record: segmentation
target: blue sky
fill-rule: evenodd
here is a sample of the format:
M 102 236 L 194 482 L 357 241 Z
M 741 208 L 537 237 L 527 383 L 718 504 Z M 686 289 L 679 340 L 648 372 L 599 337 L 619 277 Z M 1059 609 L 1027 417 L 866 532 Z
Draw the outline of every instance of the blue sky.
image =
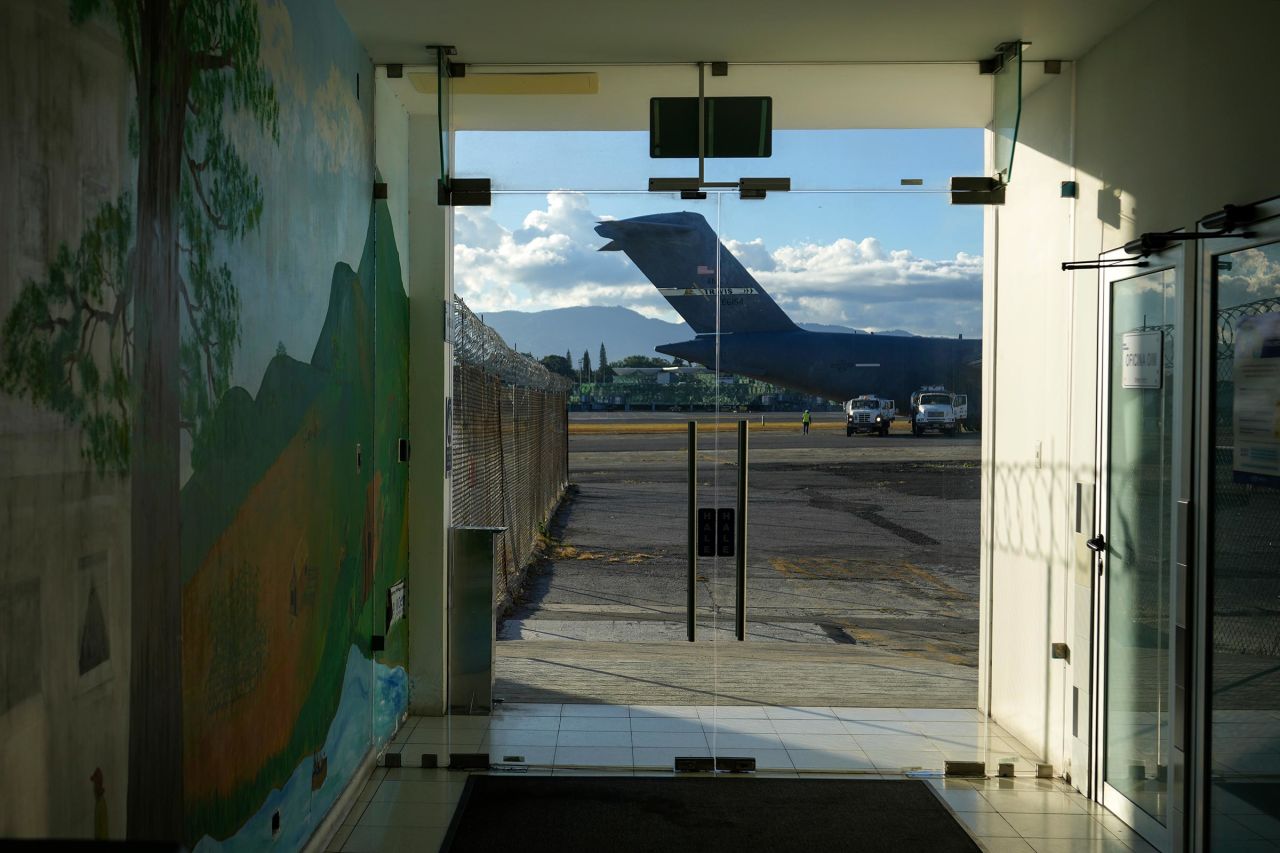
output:
M 455 287 L 478 310 L 531 310 L 580 304 L 623 304 L 649 316 L 678 319 L 653 288 L 619 253 L 595 253 L 602 241 L 591 229 L 595 221 L 682 209 L 695 210 L 720 227 L 722 239 L 781 305 L 798 321 L 835 323 L 873 329 L 906 328 L 916 333 L 977 336 L 980 330 L 982 208 L 949 206 L 945 192 L 901 191 L 900 178 L 923 178 L 926 190 L 943 190 L 951 176 L 982 174 L 982 131 L 974 129 L 930 130 L 776 131 L 772 158 L 708 161 L 708 180 L 728 180 L 744 176 L 791 177 L 794 193 L 771 194 L 765 201 L 743 201 L 731 193 L 696 203 L 642 192 L 649 177 L 696 174 L 696 160 L 650 160 L 646 132 L 468 132 L 457 135 L 456 175 L 492 177 L 496 195 L 491 209 L 459 209 L 455 239 Z M 800 192 L 806 189 L 856 192 Z

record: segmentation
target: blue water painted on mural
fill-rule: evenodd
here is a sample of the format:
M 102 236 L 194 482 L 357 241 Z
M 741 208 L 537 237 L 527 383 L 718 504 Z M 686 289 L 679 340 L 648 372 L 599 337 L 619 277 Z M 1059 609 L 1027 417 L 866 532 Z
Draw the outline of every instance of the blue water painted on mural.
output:
M 324 746 L 320 753 L 301 762 L 282 789 L 273 790 L 257 813 L 246 822 L 234 836 L 221 841 L 204 836 L 196 846 L 197 853 L 253 851 L 266 849 L 299 850 L 351 780 L 370 745 L 371 736 L 381 745 L 389 739 L 407 706 L 408 680 L 403 667 L 389 668 L 364 658 L 353 645 L 349 651 L 339 706 L 327 734 Z M 278 809 L 281 816 L 281 832 L 273 838 L 271 828 L 272 816 Z M 376 689 L 371 692 L 371 682 L 376 680 Z M 324 762 L 323 774 L 317 763 Z

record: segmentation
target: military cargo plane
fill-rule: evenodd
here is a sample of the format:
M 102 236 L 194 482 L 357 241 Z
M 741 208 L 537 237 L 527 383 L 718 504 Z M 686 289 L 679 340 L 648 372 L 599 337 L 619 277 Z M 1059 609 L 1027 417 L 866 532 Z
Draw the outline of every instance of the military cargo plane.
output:
M 657 346 L 661 353 L 713 368 L 718 366 L 720 370 L 841 402 L 867 392 L 904 402 L 923 385 L 942 385 L 969 395 L 971 412 L 979 409 L 981 341 L 974 339 L 813 332 L 798 327 L 721 242 L 703 216 L 692 212 L 673 212 L 597 223 L 596 232 L 610 241 L 600 251 L 623 251 L 694 330 L 695 339 Z

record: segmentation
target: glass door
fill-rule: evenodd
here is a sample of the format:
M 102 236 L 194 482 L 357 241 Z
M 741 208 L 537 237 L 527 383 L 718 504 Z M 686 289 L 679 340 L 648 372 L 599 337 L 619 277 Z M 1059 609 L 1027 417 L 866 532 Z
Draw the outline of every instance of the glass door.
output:
M 1177 369 L 1184 336 L 1182 246 L 1139 263 L 1146 269 L 1136 275 L 1130 267 L 1107 269 L 1101 299 L 1100 422 L 1100 532 L 1090 546 L 1101 550 L 1098 612 L 1102 714 L 1099 738 L 1102 801 L 1158 848 L 1169 850 L 1179 816 L 1176 797 L 1183 744 L 1174 742 L 1174 722 L 1182 718 L 1175 708 L 1183 693 L 1174 689 L 1175 505 L 1184 478 L 1178 460 L 1184 439 L 1177 414 L 1186 398 L 1183 375 Z
M 978 208 L 949 207 L 944 175 L 973 173 L 981 164 L 980 134 L 929 135 L 928 173 L 895 131 L 822 134 L 779 132 L 791 155 L 767 169 L 813 189 L 752 199 L 713 186 L 700 198 L 661 193 L 548 191 L 528 176 L 568 154 L 600 178 L 595 186 L 638 186 L 656 170 L 689 165 L 634 160 L 647 152 L 645 135 L 614 134 L 562 140 L 564 151 L 548 151 L 535 133 L 513 143 L 481 136 L 459 140 L 459 150 L 495 182 L 491 209 L 455 209 L 454 283 L 457 293 L 510 350 L 568 369 L 568 498 L 544 533 L 543 555 L 524 574 L 496 575 L 511 603 L 499 602 L 495 723 L 519 712 L 558 720 L 503 721 L 478 738 L 462 720 L 455 728 L 502 764 L 508 757 L 567 769 L 624 765 L 665 770 L 676 757 L 754 758 L 760 771 L 861 772 L 939 771 L 951 759 L 1016 759 L 1022 773 L 1034 766 L 977 715 L 978 521 L 982 216 Z M 463 422 L 476 371 L 454 368 L 454 522 L 511 527 L 499 511 L 468 521 L 496 472 L 475 460 L 502 458 L 474 421 Z M 847 432 L 846 399 L 877 393 L 882 428 Z M 936 384 L 938 419 L 915 437 L 908 423 L 911 393 Z M 630 338 L 608 323 L 608 306 L 626 306 L 646 334 Z M 761 164 L 715 161 L 714 181 L 760 172 Z M 705 550 L 686 540 L 689 509 L 709 523 Z M 835 355 L 795 346 L 807 334 L 840 344 Z M 828 191 L 833 181 L 872 188 L 897 185 L 900 174 L 925 175 L 888 190 Z M 502 531 L 494 565 L 501 563 L 525 537 Z M 740 422 L 747 422 L 752 474 L 738 460 Z M 899 709 L 928 709 L 929 731 Z M 750 504 L 739 503 L 739 487 L 750 480 Z M 577 312 L 568 328 L 556 325 L 563 311 Z M 919 371 L 902 373 L 906 348 Z M 814 385 L 814 375 L 852 380 Z M 689 422 L 697 429 L 690 467 Z M 871 467 L 848 465 L 875 454 Z M 781 470 L 799 459 L 806 470 Z
M 735 442 L 737 422 L 747 423 L 747 466 L 728 447 L 722 450 L 721 500 L 733 500 L 738 475 L 749 483 L 745 564 L 740 584 L 736 561 L 721 559 L 717 596 L 744 636 L 721 632 L 716 668 L 722 702 L 716 742 L 727 756 L 748 748 L 761 768 L 827 773 L 942 772 L 947 761 L 1013 762 L 1021 772 L 1034 769 L 1034 758 L 977 712 L 977 662 L 980 447 L 976 415 L 981 399 L 981 210 L 948 206 L 945 192 L 914 190 L 770 192 L 763 200 L 722 195 L 719 239 L 722 245 L 719 374 L 722 436 Z M 758 712 L 773 720 L 762 732 L 728 715 Z M 913 413 L 925 419 L 912 430 Z
M 1280 203 L 1258 205 L 1258 221 L 1249 225 L 1247 237 L 1215 240 L 1205 262 L 1200 359 L 1200 448 L 1202 477 L 1198 498 L 1203 508 L 1199 559 L 1205 567 L 1207 677 L 1204 694 L 1206 749 L 1199 755 L 1207 804 L 1206 848 L 1215 851 L 1274 850 L 1280 838 L 1280 217 Z
M 676 193 L 494 190 L 491 207 L 454 210 L 454 292 L 458 299 L 454 337 L 452 526 L 492 528 L 493 589 L 477 600 L 485 626 L 496 626 L 492 702 L 460 697 L 440 731 L 454 751 L 483 752 L 498 766 L 670 769 L 676 757 L 710 757 L 700 710 L 716 705 L 715 643 L 728 629 L 716 583 L 732 560 L 713 553 L 690 566 L 686 540 L 690 489 L 696 510 L 733 506 L 723 467 L 731 445 L 720 425 L 716 359 L 719 300 L 716 232 L 718 197 L 683 199 Z M 461 598 L 451 608 L 451 619 L 461 620 Z

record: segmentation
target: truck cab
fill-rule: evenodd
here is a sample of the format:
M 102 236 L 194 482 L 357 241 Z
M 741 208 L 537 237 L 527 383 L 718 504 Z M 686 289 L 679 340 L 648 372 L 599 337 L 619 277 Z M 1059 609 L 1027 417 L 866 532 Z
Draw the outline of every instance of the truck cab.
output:
M 927 386 L 912 394 L 911 400 L 911 422 L 912 434 L 918 437 L 930 431 L 941 432 L 953 436 L 963 424 L 963 417 L 958 416 L 957 403 L 963 403 L 963 413 L 967 415 L 967 396 L 951 394 L 941 386 Z
M 864 432 L 885 436 L 895 418 L 896 412 L 894 401 L 880 398 L 874 395 L 861 395 L 845 402 L 844 407 L 846 415 L 846 435 L 851 436 L 857 433 Z

